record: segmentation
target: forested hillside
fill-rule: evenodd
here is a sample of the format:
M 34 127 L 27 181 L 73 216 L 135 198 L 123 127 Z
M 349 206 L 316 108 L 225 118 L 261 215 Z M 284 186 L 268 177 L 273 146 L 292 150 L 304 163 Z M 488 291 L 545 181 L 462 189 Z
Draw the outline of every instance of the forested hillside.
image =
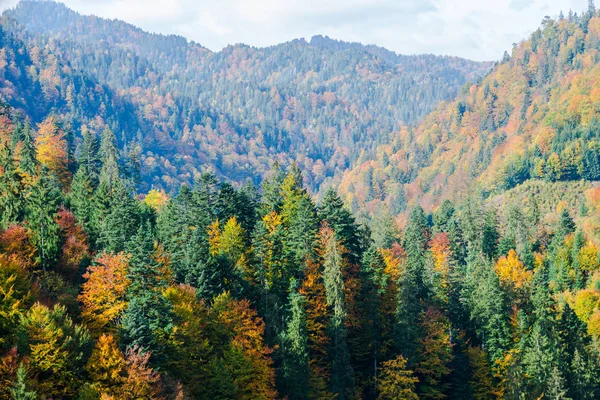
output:
M 444 199 L 461 200 L 475 189 L 482 190 L 485 197 L 503 192 L 529 180 L 551 182 L 600 181 L 600 79 L 600 20 L 592 2 L 590 9 L 580 15 L 571 13 L 556 20 L 545 19 L 540 28 L 527 40 L 514 47 L 481 83 L 463 88 L 455 100 L 441 106 L 427 117 L 418 127 L 399 130 L 391 141 L 359 160 L 359 166 L 346 174 L 340 187 L 345 199 L 357 209 L 365 207 L 373 211 L 382 205 L 397 213 L 419 203 L 431 211 Z
M 497 209 L 474 197 L 457 207 L 446 201 L 430 216 L 419 207 L 413 208 L 401 233 L 387 218 L 371 230 L 358 224 L 333 189 L 316 205 L 303 186 L 301 171 L 295 166 L 285 171 L 276 164 L 259 189 L 251 185 L 238 189 L 206 173 L 171 197 L 158 190 L 134 197 L 132 179 L 120 168 L 116 136 L 106 128 L 100 141 L 87 130 L 77 157 L 68 155 L 73 140 L 52 117 L 34 127 L 6 106 L 0 118 L 0 397 L 19 399 L 326 399 L 482 399 L 503 398 L 594 399 L 600 397 L 600 273 L 599 248 L 573 219 L 585 213 L 593 219 L 600 211 L 600 189 L 589 189 L 586 201 L 577 195 L 558 204 L 555 221 L 541 221 L 540 210 L 548 206 L 529 196 L 525 203 L 516 191 Z
M 470 85 L 416 124 L 438 101 L 451 97 L 465 80 L 477 81 L 489 65 L 449 57 L 401 56 L 378 47 L 336 41 L 320 36 L 262 49 L 237 44 L 216 53 L 178 37 L 149 34 L 122 22 L 82 16 L 57 3 L 26 1 L 3 15 L 0 27 L 0 147 L 0 398 L 105 400 L 172 399 L 456 399 L 600 399 L 600 161 L 600 16 L 591 3 L 587 12 L 544 20 L 542 27 L 514 49 L 481 82 Z M 340 193 L 326 185 L 341 182 Z
M 136 149 L 143 165 L 142 186 L 147 189 L 150 184 L 170 190 L 185 182 L 189 184 L 204 170 L 211 168 L 221 177 L 241 183 L 248 179 L 258 183 L 274 159 L 285 165 L 295 162 L 303 171 L 308 186 L 315 192 L 353 164 L 362 151 L 390 141 L 390 134 L 404 125 L 418 121 L 443 100 L 451 99 L 466 81 L 474 82 L 489 70 L 491 63 L 477 63 L 454 57 L 420 56 L 402 56 L 378 47 L 340 42 L 318 36 L 308 42 L 302 39 L 267 48 L 255 48 L 239 44 L 214 53 L 181 37 L 150 34 L 123 22 L 80 15 L 57 3 L 46 1 L 22 1 L 16 8 L 4 12 L 2 28 L 22 41 L 32 55 L 47 53 L 55 59 L 55 68 L 36 65 L 39 79 L 65 100 L 71 80 L 59 78 L 65 68 L 107 87 L 128 110 L 126 127 L 106 103 L 104 109 L 75 103 L 76 113 L 98 112 L 94 127 L 84 118 L 73 120 L 68 114 L 64 119 L 72 123 L 77 137 L 82 125 L 98 136 L 107 124 L 116 134 L 121 148 Z M 17 96 L 3 95 L 8 104 L 20 107 Z M 11 74 L 6 65 L 5 79 L 10 81 L 22 79 Z M 26 108 L 26 112 L 33 117 L 38 116 Z

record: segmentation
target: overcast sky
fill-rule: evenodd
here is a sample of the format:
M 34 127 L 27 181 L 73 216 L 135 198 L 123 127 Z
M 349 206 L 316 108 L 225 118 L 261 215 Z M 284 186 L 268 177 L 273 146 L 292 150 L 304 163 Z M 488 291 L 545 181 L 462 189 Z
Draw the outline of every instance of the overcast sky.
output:
M 266 46 L 302 37 L 309 39 L 312 35 L 323 34 L 337 39 L 379 45 L 402 54 L 429 53 L 460 56 L 476 60 L 495 60 L 501 58 L 503 52 L 535 30 L 545 15 L 556 17 L 562 9 L 566 13 L 571 9 L 579 13 L 587 8 L 587 0 L 64 0 L 64 4 L 81 13 L 120 19 L 152 32 L 180 34 L 213 50 L 219 50 L 228 44 L 243 43 L 256 46 Z M 14 6 L 19 0 L 0 0 L 0 9 Z

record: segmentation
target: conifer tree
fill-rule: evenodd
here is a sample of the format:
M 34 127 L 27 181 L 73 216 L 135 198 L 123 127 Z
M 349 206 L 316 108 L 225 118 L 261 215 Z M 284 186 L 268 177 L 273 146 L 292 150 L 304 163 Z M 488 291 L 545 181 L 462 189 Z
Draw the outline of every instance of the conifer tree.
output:
M 283 395 L 287 395 L 290 399 L 309 399 L 309 394 L 310 374 L 309 365 L 308 342 L 308 336 L 306 324 L 306 315 L 304 309 L 304 298 L 295 288 L 296 284 L 292 282 L 292 290 L 290 294 L 289 304 L 290 310 L 285 332 L 282 335 L 281 342 L 283 362 L 281 375 L 283 383 L 284 390 L 280 391 Z
M 55 221 L 61 196 L 58 188 L 58 184 L 42 171 L 42 173 L 33 187 L 27 201 L 27 216 L 28 226 L 37 249 L 36 259 L 38 264 L 45 270 L 50 266 L 51 262 L 55 260 L 58 254 L 60 247 L 60 228 Z
M 354 381 L 347 341 L 347 331 L 346 326 L 347 312 L 344 294 L 345 290 L 342 270 L 345 264 L 343 256 L 345 250 L 339 242 L 331 228 L 325 227 L 321 230 L 321 247 L 323 262 L 323 279 L 328 308 L 332 311 L 328 327 L 328 332 L 331 339 L 331 346 L 329 350 L 329 356 L 331 364 L 331 391 L 341 399 L 347 399 L 352 397 L 354 388 Z
M 119 181 L 120 176 L 119 159 L 119 154 L 116 137 L 112 131 L 108 127 L 103 131 L 100 149 L 100 156 L 102 163 L 98 179 L 99 179 L 99 183 L 104 185 L 111 189 L 112 189 L 114 184 Z M 86 160 L 86 167 L 92 168 L 92 170 L 87 170 L 93 183 L 93 174 L 95 166 L 95 161 L 93 156 L 90 153 L 88 156 L 93 158 Z M 88 146 L 90 147 L 90 152 L 93 152 L 94 148 L 91 137 Z

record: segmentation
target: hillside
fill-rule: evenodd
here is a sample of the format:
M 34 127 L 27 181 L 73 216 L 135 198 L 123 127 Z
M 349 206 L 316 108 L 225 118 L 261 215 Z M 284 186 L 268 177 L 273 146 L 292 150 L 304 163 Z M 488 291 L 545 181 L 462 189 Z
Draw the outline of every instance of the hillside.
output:
M 57 57 L 60 63 L 109 88 L 134 107 L 139 131 L 112 124 L 121 146 L 141 147 L 144 188 L 151 184 L 168 189 L 176 188 L 183 182 L 189 183 L 203 170 L 211 168 L 220 176 L 240 183 L 248 178 L 258 183 L 275 159 L 284 165 L 294 162 L 301 167 L 310 188 L 315 191 L 355 163 L 361 152 L 389 141 L 390 133 L 420 120 L 442 100 L 453 98 L 465 82 L 478 80 L 490 67 L 490 63 L 477 63 L 454 57 L 420 56 L 401 56 L 381 48 L 341 42 L 317 36 L 309 42 L 302 39 L 267 48 L 255 48 L 239 44 L 214 53 L 181 37 L 150 34 L 123 22 L 80 15 L 55 2 L 23 1 L 15 9 L 4 12 L 2 26 L 34 51 L 47 50 Z M 5 98 L 12 105 L 19 105 L 9 96 Z
M 29 32 L 7 14 L 0 25 L 0 399 L 139 400 L 223 399 L 362 400 L 600 399 L 600 142 L 598 142 L 600 14 L 592 7 L 583 15 L 548 21 L 478 84 L 463 87 L 456 99 L 441 105 L 414 128 L 392 119 L 410 109 L 378 109 L 391 100 L 374 98 L 368 91 L 393 94 L 384 84 L 413 79 L 404 96 L 419 96 L 446 82 L 448 91 L 469 70 L 469 61 L 431 56 L 400 56 L 377 47 L 317 37 L 264 49 L 236 45 L 216 54 L 177 37 L 151 35 L 120 22 L 80 16 L 52 2 L 22 3 L 15 12 L 32 20 Z M 341 186 L 354 209 L 373 211 L 370 227 L 362 223 L 363 214 L 353 213 L 332 187 L 320 199 L 314 194 L 315 172 L 274 163 L 260 184 L 235 185 L 223 178 L 226 173 L 261 177 L 263 164 L 279 158 L 283 164 L 298 156 L 296 146 L 317 152 L 338 145 L 336 135 L 354 145 L 360 167 L 348 172 Z M 173 188 L 198 172 L 194 168 L 214 168 L 217 173 L 199 173 L 190 185 L 168 193 L 160 189 L 143 190 L 151 181 Z M 212 120 L 193 136 L 187 124 L 180 139 L 175 128 L 182 118 Z M 264 122 L 264 127 L 283 117 L 289 130 L 258 132 L 252 121 Z M 267 143 L 267 134 L 303 133 L 287 143 Z M 295 127 L 291 121 L 330 127 L 317 139 L 306 126 Z M 373 144 L 340 133 L 365 128 Z M 224 168 L 230 160 L 252 160 L 241 170 Z M 377 129 L 388 126 L 394 134 L 390 145 Z M 230 151 L 215 161 L 201 152 Z M 261 93 L 268 93 L 271 102 L 261 103 Z M 395 225 L 390 210 L 404 223 Z M 136 186 L 139 172 L 146 182 Z
M 400 129 L 389 143 L 379 146 L 374 153 L 365 153 L 358 161 L 358 166 L 344 176 L 340 188 L 348 202 L 356 208 L 376 209 L 385 204 L 396 214 L 418 203 L 431 211 L 445 199 L 462 200 L 475 190 L 480 190 L 485 197 L 501 193 L 529 180 L 542 180 L 547 182 L 584 180 L 595 181 L 600 179 L 600 52 L 600 20 L 594 11 L 577 16 L 572 14 L 557 20 L 546 19 L 538 30 L 521 43 L 478 84 L 463 88 L 456 99 L 440 106 L 413 129 Z

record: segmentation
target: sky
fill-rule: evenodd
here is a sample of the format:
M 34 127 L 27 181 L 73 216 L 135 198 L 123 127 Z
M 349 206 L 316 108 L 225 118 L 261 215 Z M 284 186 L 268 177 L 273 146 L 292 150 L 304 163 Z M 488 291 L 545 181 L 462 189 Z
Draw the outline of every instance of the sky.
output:
M 243 43 L 259 47 L 272 45 L 298 38 L 310 39 L 313 35 L 322 34 L 336 39 L 378 45 L 402 54 L 428 53 L 459 56 L 475 60 L 497 60 L 516 43 L 529 36 L 540 24 L 544 16 L 556 17 L 562 9 L 566 15 L 570 9 L 579 13 L 587 9 L 587 0 L 62 0 L 66 5 L 80 13 L 124 20 L 151 32 L 181 35 L 217 52 L 229 44 Z M 19 0 L 0 0 L 0 9 L 13 7 Z

